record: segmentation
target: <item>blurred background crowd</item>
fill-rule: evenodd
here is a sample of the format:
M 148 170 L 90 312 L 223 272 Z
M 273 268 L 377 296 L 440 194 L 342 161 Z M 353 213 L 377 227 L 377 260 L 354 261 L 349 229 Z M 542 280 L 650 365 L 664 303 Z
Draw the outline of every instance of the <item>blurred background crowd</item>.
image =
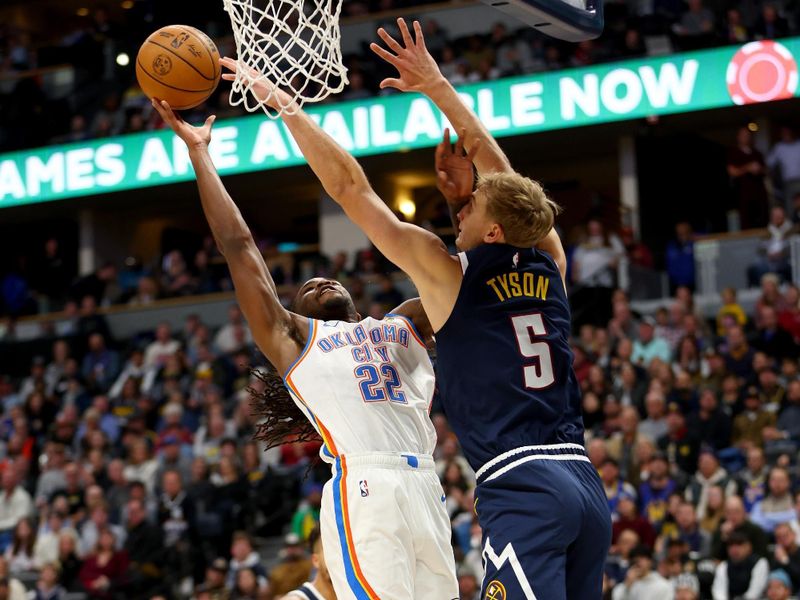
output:
M 251 391 L 262 384 L 250 371 L 267 367 L 238 308 L 233 304 L 228 270 L 210 235 L 163 235 L 151 258 L 97 253 L 92 270 L 80 269 L 77 236 L 47 224 L 21 242 L 5 240 L 0 272 L 0 600 L 191 598 L 268 600 L 278 598 L 312 576 L 309 540 L 318 518 L 322 487 L 331 473 L 318 459 L 319 443 L 292 441 L 266 452 L 252 437 L 258 423 L 251 413 Z M 652 227 L 659 235 L 642 238 L 628 216 L 595 200 L 577 227 L 561 232 L 568 248 L 575 370 L 582 385 L 588 455 L 603 480 L 614 521 L 614 538 L 606 569 L 605 597 L 615 600 L 786 599 L 800 591 L 800 308 L 792 251 L 800 223 L 800 147 L 794 122 L 777 122 L 768 143 L 757 144 L 760 126 L 739 112 L 740 128 L 726 123 L 727 148 L 719 165 L 702 164 L 711 180 L 719 166 L 728 196 L 714 228 L 680 209 Z M 234 51 L 221 1 L 203 0 L 190 15 L 167 2 L 124 0 L 118 8 L 94 7 L 35 32 L 0 23 L 0 152 L 161 128 L 120 55 L 134 56 L 142 39 L 160 26 L 178 22 L 201 27 L 216 39 L 223 54 Z M 455 37 L 433 19 L 424 19 L 427 44 L 453 84 L 798 34 L 798 1 L 606 0 L 606 33 L 593 43 L 561 44 L 530 31 L 486 23 L 483 31 Z M 332 277 L 345 282 L 361 315 L 379 318 L 414 293 L 410 283 L 373 248 L 323 255 L 318 244 L 300 246 L 265 235 L 257 242 L 285 304 L 310 276 Z M 436 399 L 431 410 L 438 437 L 435 457 L 452 523 L 462 600 L 478 600 L 482 571 L 479 527 L 472 512 L 474 477 Z M 744 258 L 718 263 L 719 270 L 737 271 L 744 285 L 722 289 L 711 298 L 699 290 L 702 234 L 743 229 L 756 241 Z M 376 95 L 385 68 L 366 48 L 347 57 L 351 84 L 337 100 Z M 345 25 L 376 18 L 391 27 L 391 16 L 424 8 L 401 0 L 344 0 Z M 239 116 L 223 89 L 188 117 Z M 442 203 L 418 222 L 453 242 L 446 208 Z M 68 64 L 73 75 L 63 86 L 47 87 L 49 72 Z M 211 301 L 224 304 L 219 320 L 208 318 Z M 659 285 L 644 285 L 656 272 Z

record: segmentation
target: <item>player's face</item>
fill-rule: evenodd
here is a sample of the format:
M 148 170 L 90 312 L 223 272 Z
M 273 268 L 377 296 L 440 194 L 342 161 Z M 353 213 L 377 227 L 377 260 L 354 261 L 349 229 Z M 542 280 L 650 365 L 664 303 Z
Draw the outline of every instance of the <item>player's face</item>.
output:
M 299 290 L 294 302 L 294 306 L 297 312 L 305 316 L 325 320 L 350 320 L 352 316 L 357 314 L 352 299 L 346 289 L 337 281 L 324 278 L 313 278 L 305 283 Z
M 487 210 L 487 199 L 484 192 L 478 187 L 473 194 L 469 201 L 458 213 L 459 229 L 456 244 L 458 249 L 464 251 L 474 248 L 487 241 L 486 236 L 497 224 L 492 221 Z

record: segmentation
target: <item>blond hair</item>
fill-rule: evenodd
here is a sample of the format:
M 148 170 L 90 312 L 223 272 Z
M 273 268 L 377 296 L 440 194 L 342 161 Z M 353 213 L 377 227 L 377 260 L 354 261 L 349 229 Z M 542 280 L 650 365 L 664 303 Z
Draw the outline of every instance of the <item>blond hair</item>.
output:
M 547 196 L 541 184 L 515 172 L 509 173 L 495 173 L 480 177 L 477 185 L 485 194 L 487 201 L 487 212 L 502 227 L 506 244 L 518 247 L 532 247 L 548 235 L 553 226 L 555 217 L 560 211 L 560 207 Z

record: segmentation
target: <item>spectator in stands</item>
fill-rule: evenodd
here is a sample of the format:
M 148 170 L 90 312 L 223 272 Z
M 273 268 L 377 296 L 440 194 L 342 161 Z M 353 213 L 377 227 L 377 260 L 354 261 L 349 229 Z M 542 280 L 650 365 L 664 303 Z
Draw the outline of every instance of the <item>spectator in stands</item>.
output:
M 787 286 L 784 296 L 785 302 L 784 307 L 778 313 L 778 326 L 789 333 L 796 342 L 800 344 L 800 289 L 794 284 Z M 785 359 L 790 357 L 781 357 Z
M 732 437 L 733 444 L 745 449 L 755 446 L 763 449 L 764 438 L 762 433 L 766 427 L 774 427 L 776 420 L 775 414 L 764 410 L 762 406 L 762 401 L 758 388 L 754 386 L 749 386 L 745 394 L 744 403 L 744 411 L 734 419 Z
M 148 522 L 145 506 L 140 500 L 130 500 L 127 506 L 127 522 L 126 539 L 124 547 L 128 554 L 130 561 L 128 572 L 128 588 L 132 595 L 143 596 L 148 593 L 152 594 L 161 584 L 163 557 L 162 534 L 157 527 Z
M 679 22 L 673 26 L 674 33 L 682 38 L 682 46 L 686 49 L 691 49 L 710 44 L 713 40 L 714 18 L 712 11 L 705 7 L 702 0 L 688 0 L 688 7 L 681 17 Z
M 792 198 L 800 192 L 800 140 L 796 136 L 793 128 L 787 124 L 782 124 L 779 130 L 779 139 L 771 149 L 767 157 L 767 164 L 771 170 L 776 171 L 778 186 L 782 194 L 783 206 L 788 214 L 792 211 Z
M 70 297 L 77 301 L 82 301 L 87 296 L 91 296 L 94 300 L 96 306 L 107 306 L 113 304 L 119 299 L 121 291 L 117 283 L 117 269 L 113 262 L 107 262 L 102 265 L 94 272 L 77 280 L 72 286 L 70 293 Z
M 226 588 L 226 581 L 228 570 L 228 563 L 223 557 L 217 557 L 208 564 L 205 573 L 205 579 L 202 584 L 196 590 L 196 596 L 200 593 L 208 594 L 209 600 L 229 600 L 231 591 Z
M 664 363 L 670 363 L 671 352 L 667 341 L 655 335 L 656 322 L 654 318 L 650 316 L 646 316 L 640 321 L 638 338 L 633 342 L 633 354 L 631 358 L 633 363 L 647 368 L 655 358 Z
M 748 30 L 742 19 L 741 11 L 738 8 L 732 7 L 726 11 L 726 16 L 722 31 L 722 38 L 725 44 L 742 44 L 750 39 Z
M 586 322 L 601 326 L 607 323 L 611 314 L 611 297 L 616 280 L 616 269 L 620 260 L 624 255 L 624 247 L 618 237 L 607 232 L 599 219 L 594 218 L 589 220 L 585 237 L 572 254 L 572 272 L 573 282 L 577 287 L 571 296 L 575 312 L 573 326 L 579 326 Z
M 689 438 L 693 440 L 702 440 L 714 450 L 718 451 L 729 446 L 732 423 L 730 417 L 720 406 L 714 389 L 706 386 L 701 392 L 698 402 L 697 410 L 691 413 L 687 421 L 688 433 Z
M 149 439 L 143 438 L 138 438 L 130 444 L 128 463 L 125 468 L 123 473 L 125 478 L 128 482 L 137 481 L 143 483 L 148 492 L 153 493 L 156 483 L 156 474 L 158 470 L 158 463 L 152 456 Z
M 788 522 L 795 518 L 795 508 L 794 499 L 791 492 L 791 482 L 788 472 L 782 467 L 773 467 L 769 474 L 767 487 L 768 491 L 767 495 L 753 506 L 750 517 L 753 522 L 768 533 L 772 533 L 778 524 Z
M 792 583 L 787 573 L 781 569 L 776 569 L 769 574 L 766 596 L 767 600 L 790 600 L 792 592 Z
M 735 490 L 735 484 L 726 471 L 720 464 L 715 454 L 709 449 L 704 449 L 700 454 L 697 464 L 697 471 L 686 488 L 685 497 L 695 507 L 700 518 L 705 518 L 709 495 L 712 488 L 719 487 L 723 489 L 726 496 L 731 495 Z
M 156 327 L 155 334 L 155 340 L 146 347 L 144 357 L 144 362 L 147 367 L 154 368 L 162 367 L 166 361 L 167 357 L 174 354 L 180 347 L 180 342 L 172 337 L 172 333 L 170 325 L 166 322 L 162 322 Z
M 80 574 L 83 566 L 83 562 L 78 555 L 76 550 L 77 546 L 77 536 L 74 531 L 65 530 L 59 535 L 58 544 L 58 560 L 61 570 L 59 582 L 68 592 L 84 591 L 80 579 Z
M 304 498 L 299 505 L 297 510 L 292 518 L 292 532 L 298 535 L 302 541 L 306 541 L 314 528 L 318 526 L 320 510 L 322 498 L 322 485 L 315 482 L 309 482 L 304 488 Z
M 745 534 L 738 532 L 732 532 L 727 541 L 727 547 L 728 559 L 718 565 L 715 572 L 712 593 L 714 600 L 726 600 L 730 598 L 759 599 L 766 589 L 769 572 L 769 565 L 767 559 L 753 552 L 753 546 Z
M 89 351 L 84 359 L 82 369 L 83 377 L 90 389 L 96 392 L 104 393 L 111 387 L 119 372 L 119 359 L 116 352 L 107 348 L 104 336 L 100 333 L 92 333 L 88 339 Z
M 752 343 L 754 347 L 774 359 L 782 357 L 796 358 L 798 352 L 798 347 L 791 335 L 785 330 L 778 326 L 777 311 L 771 306 L 764 305 L 758 309 L 758 329 Z
M 36 531 L 34 528 L 30 517 L 26 517 L 19 520 L 15 526 L 11 543 L 6 549 L 5 554 L 5 558 L 8 563 L 8 569 L 11 574 L 18 576 L 29 572 L 38 570 L 41 565 L 37 562 L 34 550 L 36 542 Z
M 97 544 L 92 553 L 88 555 L 81 568 L 79 576 L 82 584 L 91 599 L 111 600 L 117 596 L 126 584 L 127 573 L 129 562 L 127 552 L 123 550 L 116 550 L 116 539 L 109 528 L 99 531 Z
M 196 289 L 196 282 L 189 271 L 184 258 L 180 251 L 174 250 L 164 256 L 162 268 L 161 288 L 167 296 L 186 296 L 195 293 Z
M 57 563 L 52 562 L 43 565 L 35 589 L 30 592 L 28 596 L 29 600 L 65 600 L 67 591 L 59 584 L 60 568 Z
M 789 32 L 789 28 L 787 20 L 779 14 L 777 7 L 772 3 L 765 3 L 762 7 L 761 14 L 754 27 L 755 39 L 765 39 L 769 40 L 787 36 Z
M 165 556 L 164 567 L 168 582 L 172 584 L 180 583 L 183 589 L 190 583 L 190 577 L 193 569 L 192 556 L 195 551 L 193 544 L 197 537 L 197 532 L 195 519 L 196 513 L 196 507 L 183 488 L 183 484 L 180 474 L 174 471 L 168 471 L 162 475 L 161 488 L 162 492 L 159 498 L 157 513 L 157 520 L 162 532 L 162 541 Z
M 7 465 L 2 474 L 2 491 L 0 491 L 0 551 L 4 552 L 11 542 L 16 525 L 21 519 L 33 516 L 33 504 L 29 493 L 21 486 L 19 476 L 11 463 Z
M 600 474 L 604 487 L 608 501 L 610 511 L 612 515 L 612 520 L 618 518 L 617 507 L 619 501 L 623 496 L 635 501 L 637 496 L 635 488 L 629 483 L 625 481 L 621 478 L 618 464 L 613 458 L 607 458 L 603 463 L 600 469 Z
M 742 307 L 737 301 L 735 288 L 727 287 L 720 293 L 722 304 L 717 314 L 716 320 L 717 324 L 717 336 L 725 336 L 728 328 L 725 324 L 726 317 L 730 317 L 733 323 L 743 328 L 747 323 L 747 317 Z
M 796 232 L 796 227 L 786 216 L 784 208 L 780 206 L 774 206 L 770 212 L 770 218 L 767 228 L 766 240 L 760 245 L 761 259 L 747 269 L 749 287 L 756 287 L 766 273 L 773 273 L 777 275 L 784 281 L 791 281 L 791 275 L 789 237 Z
M 695 287 L 694 235 L 691 226 L 688 222 L 682 221 L 675 224 L 675 238 L 667 244 L 666 253 L 666 267 L 670 282 L 670 288 L 673 293 L 680 286 L 686 286 L 692 291 Z
M 797 589 L 800 585 L 800 547 L 797 543 L 797 534 L 789 523 L 781 523 L 776 526 L 774 531 L 775 537 L 775 547 L 772 557 L 770 561 L 773 568 L 784 570 L 791 580 L 791 587 Z
M 285 594 L 299 586 L 309 578 L 312 565 L 310 560 L 306 557 L 301 540 L 295 533 L 289 533 L 285 538 L 285 544 L 281 554 L 281 562 L 269 572 L 269 585 L 272 593 L 279 596 Z
M 148 306 L 155 302 L 160 296 L 158 284 L 154 278 L 145 275 L 139 278 L 136 286 L 136 292 L 128 301 L 128 305 L 133 307 Z
M 96 547 L 101 531 L 107 529 L 114 535 L 115 543 L 115 549 L 119 550 L 124 548 L 126 544 L 127 531 L 121 526 L 110 522 L 108 508 L 105 502 L 101 500 L 100 503 L 92 507 L 89 512 L 89 518 L 83 524 L 80 529 L 79 551 L 81 555 L 88 555 Z
M 712 536 L 711 557 L 717 560 L 723 560 L 726 556 L 726 545 L 734 533 L 741 534 L 745 536 L 751 544 L 751 548 L 757 556 L 766 556 L 767 548 L 767 537 L 763 530 L 748 519 L 742 499 L 737 496 L 732 496 L 725 499 L 724 520 Z
M 727 166 L 728 174 L 732 181 L 734 188 L 734 208 L 738 209 L 741 228 L 746 230 L 766 226 L 768 219 L 768 208 L 769 202 L 765 182 L 766 165 L 763 155 L 754 146 L 752 133 L 745 125 L 737 129 L 737 145 L 729 151 Z
M 63 306 L 69 283 L 74 274 L 62 253 L 58 238 L 52 237 L 45 241 L 42 255 L 38 260 L 33 271 L 36 277 L 32 284 L 41 296 L 40 301 L 44 301 L 41 312 L 59 311 Z
M 647 394 L 645 398 L 645 405 L 646 417 L 638 426 L 638 434 L 652 441 L 658 440 L 668 432 L 668 428 L 666 416 L 666 403 L 662 392 L 654 390 Z
M 726 339 L 725 350 L 723 353 L 726 369 L 729 373 L 735 375 L 744 381 L 750 381 L 754 373 L 752 367 L 754 352 L 747 343 L 743 330 L 739 327 L 732 327 L 728 329 Z
M 248 534 L 243 531 L 238 531 L 233 534 L 231 550 L 231 559 L 227 576 L 227 587 L 232 590 L 235 586 L 239 571 L 246 569 L 251 569 L 257 577 L 259 588 L 267 583 L 266 573 L 260 562 L 260 558 L 257 552 L 253 549 L 252 542 Z M 279 575 L 278 580 L 289 586 L 288 589 L 281 590 L 281 585 L 271 585 L 271 592 L 276 595 L 286 593 L 306 580 L 310 571 L 303 571 L 306 575 L 300 578 L 295 568 L 287 568 L 287 565 L 295 566 L 294 561 L 305 558 L 299 538 L 294 534 L 288 534 L 285 539 L 284 558 L 284 568 L 278 571 L 284 575 Z M 295 579 L 299 578 L 299 582 L 294 585 L 289 584 L 283 579 L 290 571 Z M 274 574 L 270 573 L 270 584 Z
M 658 572 L 653 570 L 654 564 L 652 550 L 646 546 L 640 545 L 630 553 L 630 559 L 631 565 L 627 571 L 624 582 L 617 584 L 614 588 L 611 600 L 673 600 L 673 587 Z
M 225 325 L 221 327 L 214 339 L 214 346 L 220 352 L 226 354 L 232 353 L 239 349 L 243 345 L 251 346 L 253 342 L 251 333 L 244 321 L 240 308 L 236 304 L 229 306 L 228 313 L 228 321 Z
M 656 453 L 648 463 L 648 478 L 639 487 L 639 502 L 643 515 L 658 533 L 667 516 L 668 498 L 679 488 L 669 472 L 669 465 L 664 454 Z

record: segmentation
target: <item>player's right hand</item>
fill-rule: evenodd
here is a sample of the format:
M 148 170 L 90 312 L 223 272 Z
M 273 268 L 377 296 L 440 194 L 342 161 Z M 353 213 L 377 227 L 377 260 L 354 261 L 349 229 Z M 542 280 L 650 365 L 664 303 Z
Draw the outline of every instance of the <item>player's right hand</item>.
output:
M 216 118 L 214 114 L 208 117 L 203 126 L 197 127 L 191 125 L 184 121 L 182 117 L 173 111 L 168 103 L 163 100 L 153 99 L 151 103 L 167 125 L 183 140 L 190 149 L 197 148 L 207 147 L 211 140 L 211 129 Z
M 370 44 L 371 50 L 379 56 L 397 68 L 399 74 L 399 78 L 386 78 L 380 84 L 380 89 L 393 88 L 403 91 L 418 91 L 423 93 L 444 79 L 436 63 L 426 47 L 421 26 L 417 20 L 413 22 L 416 40 L 413 39 L 404 18 L 398 18 L 397 22 L 403 39 L 403 45 L 396 40 L 383 28 L 378 29 L 378 34 L 392 52 L 387 50 L 375 43 Z
M 469 152 L 464 153 L 463 142 L 466 132 L 463 128 L 453 149 L 451 145 L 449 128 L 445 128 L 443 139 L 437 146 L 435 157 L 435 165 L 437 177 L 437 187 L 449 204 L 460 204 L 470 197 L 473 191 L 474 179 L 474 173 L 473 158 L 479 147 L 479 139 L 476 140 Z

